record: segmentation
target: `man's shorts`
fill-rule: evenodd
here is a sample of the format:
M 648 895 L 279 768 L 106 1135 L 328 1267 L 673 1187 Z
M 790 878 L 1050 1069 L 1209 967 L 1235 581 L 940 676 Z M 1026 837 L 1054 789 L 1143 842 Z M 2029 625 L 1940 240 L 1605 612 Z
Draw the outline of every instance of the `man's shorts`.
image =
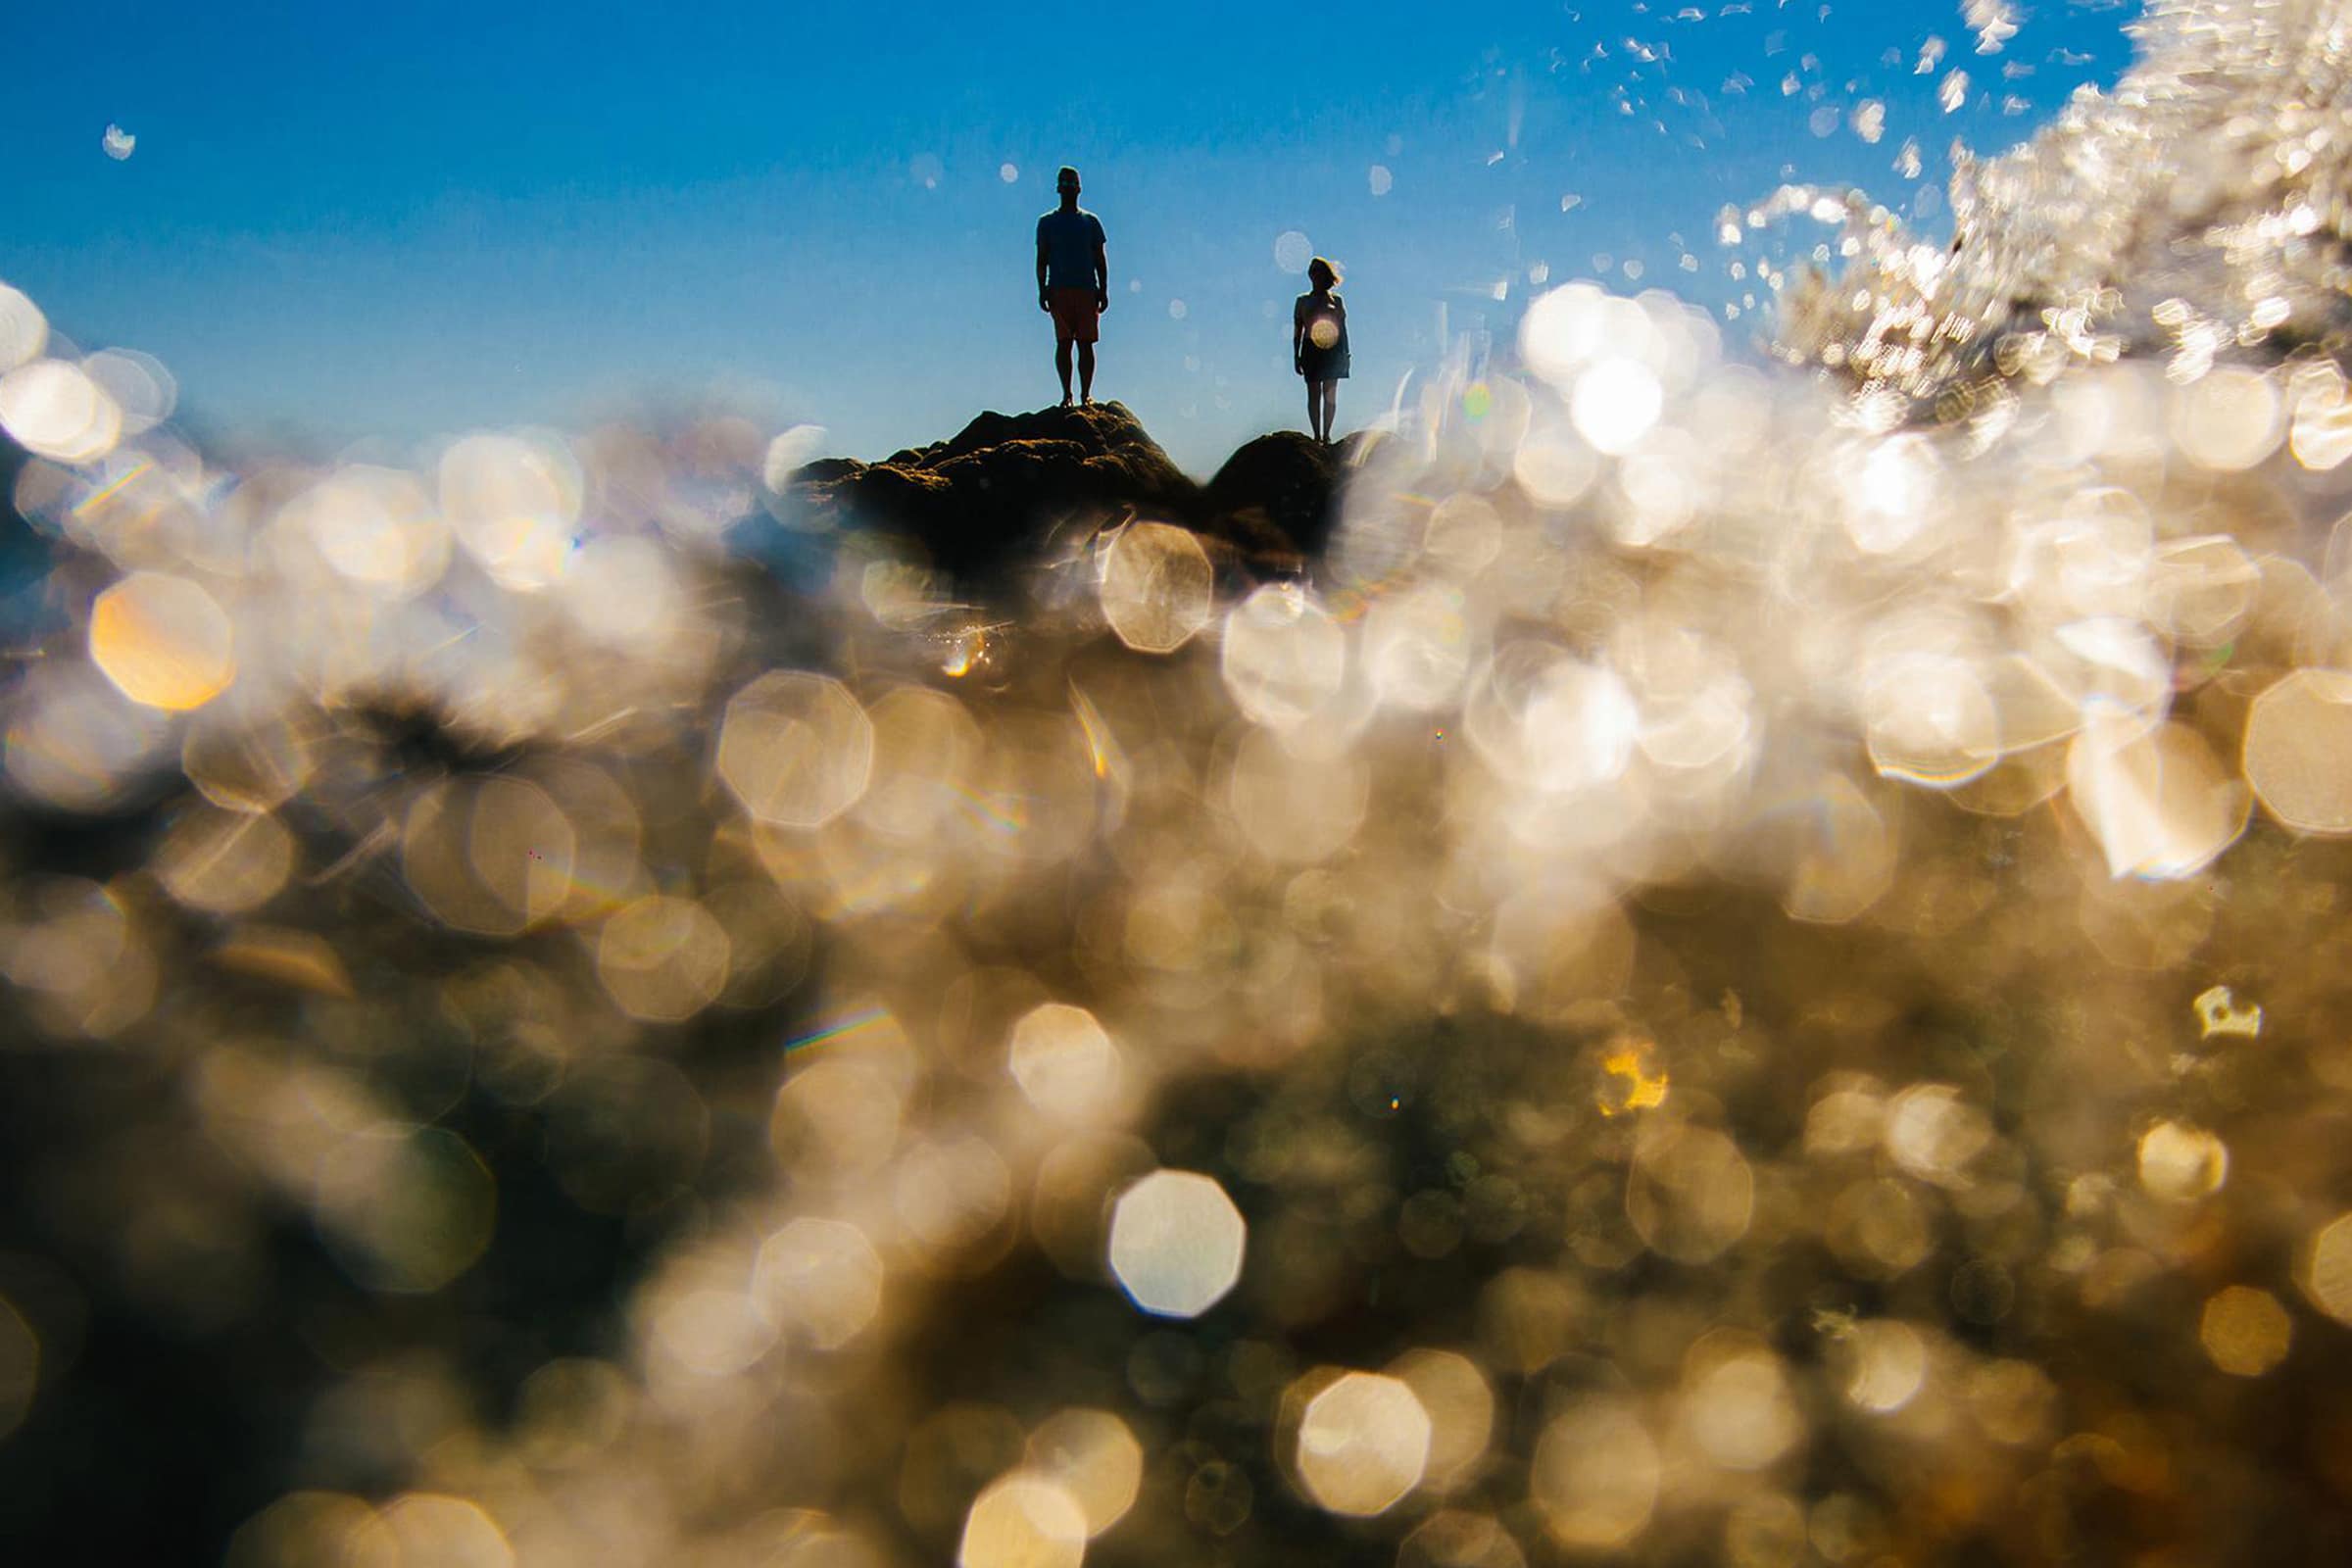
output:
M 1098 341 L 1099 311 L 1097 291 L 1089 288 L 1055 287 L 1049 290 L 1048 299 L 1055 328 L 1057 342 L 1093 343 Z

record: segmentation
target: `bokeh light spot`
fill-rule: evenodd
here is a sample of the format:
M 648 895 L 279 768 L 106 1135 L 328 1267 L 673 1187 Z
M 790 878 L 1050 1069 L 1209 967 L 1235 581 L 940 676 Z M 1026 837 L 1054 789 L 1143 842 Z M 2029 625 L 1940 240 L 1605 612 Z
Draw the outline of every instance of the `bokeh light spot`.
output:
M 761 1245 L 754 1268 L 753 1297 L 779 1326 L 794 1329 L 820 1349 L 836 1349 L 862 1332 L 873 1320 L 880 1306 L 884 1275 L 882 1260 L 863 1231 L 846 1222 L 803 1215 L 787 1223 Z
M 2300 833 L 2334 836 L 2352 834 L 2352 671 L 2305 667 L 2283 676 L 2255 699 L 2246 718 L 2242 758 L 2245 777 L 2264 808 L 2288 827 Z
M 420 793 L 408 812 L 402 838 L 402 865 L 410 885 L 436 916 L 454 928 L 484 935 L 511 936 L 558 916 L 570 894 L 578 838 L 567 817 L 545 791 L 520 777 L 497 775 L 446 779 Z
M 154 858 L 156 874 L 172 897 L 189 907 L 219 914 L 243 912 L 260 906 L 277 894 L 290 876 L 295 855 L 293 837 L 273 816 L 222 810 L 205 803 L 186 808 L 169 832 Z
M 1466 1356 L 1449 1350 L 1414 1349 L 1394 1360 L 1386 1371 L 1410 1389 L 1431 1423 L 1424 1486 L 1445 1489 L 1474 1475 L 1493 1439 L 1496 1407 L 1492 1386 L 1477 1364 Z
M 1903 1408 L 1920 1393 L 1928 1372 L 1927 1347 L 1916 1329 L 1895 1319 L 1875 1319 L 1853 1325 L 1844 1345 L 1850 1367 L 1844 1386 L 1844 1396 L 1856 1408 L 1875 1414 L 1887 1414 Z
M 649 1338 L 667 1365 L 704 1377 L 724 1378 L 742 1374 L 767 1352 L 777 1338 L 776 1324 L 740 1290 L 727 1285 L 697 1285 L 683 1279 L 657 1286 L 643 1313 Z
M 1682 1398 L 1682 1420 L 1701 1450 L 1718 1466 L 1751 1472 L 1776 1462 L 1803 1436 L 1803 1424 L 1780 1359 L 1761 1347 L 1745 1346 L 1727 1350 L 1704 1340 L 1692 1352 L 1693 1365 L 1687 1374 Z
M 1687 1123 L 1651 1122 L 1639 1137 L 1625 1199 L 1627 1216 L 1644 1243 L 1661 1255 L 1688 1264 L 1712 1260 L 1745 1234 L 1753 1212 L 1754 1175 L 1733 1140 L 1711 1128 Z
M 1527 1568 L 1525 1554 L 1508 1529 L 1491 1515 L 1449 1508 L 1430 1516 L 1399 1545 L 1396 1568 Z
M 1010 1175 L 994 1145 L 985 1138 L 969 1134 L 914 1142 L 899 1158 L 892 1188 L 893 1209 L 930 1263 L 953 1267 L 967 1251 L 985 1255 L 981 1245 L 999 1233 L 1011 1202 Z
M 500 435 L 472 435 L 455 444 L 443 455 L 438 471 L 440 510 L 461 543 L 500 587 L 525 594 L 548 587 L 563 573 L 573 546 L 581 499 L 582 479 L 569 454 L 551 441 Z
M 1663 405 L 1663 391 L 1654 371 L 1636 359 L 1613 357 L 1597 362 L 1578 375 L 1570 403 L 1571 417 L 1579 434 L 1594 449 L 1609 456 L 1630 453 L 1658 421 Z
M 1079 1502 L 1061 1483 L 1031 1472 L 1017 1471 L 988 1486 L 970 1505 L 958 1549 L 958 1568 L 1079 1568 L 1089 1537 L 1087 1517 Z
M 2306 1293 L 2316 1306 L 2340 1322 L 2352 1326 L 2352 1212 L 2338 1215 L 2315 1233 L 2306 1255 L 2301 1280 Z
M 478 1503 L 462 1497 L 426 1493 L 408 1493 L 391 1500 L 382 1510 L 381 1519 L 398 1544 L 401 1565 L 430 1563 L 446 1568 L 512 1568 L 516 1558 L 503 1532 Z
M 1082 1509 L 1089 1537 L 1102 1535 L 1124 1517 L 1136 1501 L 1143 1477 L 1143 1449 L 1124 1420 L 1108 1410 L 1074 1407 L 1055 1412 L 1032 1432 L 1025 1446 L 1029 1469 L 1061 1485 Z
M 302 539 L 343 579 L 392 598 L 407 598 L 434 584 L 445 572 L 453 548 L 452 534 L 423 483 L 410 472 L 356 464 L 339 470 L 281 508 L 277 519 L 278 533 Z
M 1647 1527 L 1656 1504 L 1664 1470 L 1656 1444 L 1630 1404 L 1613 1398 L 1596 1397 L 1575 1404 L 1550 1422 L 1538 1440 L 1529 1474 L 1529 1490 L 1554 1539 L 1573 1550 L 1597 1551 L 1624 1547 Z
M 2352 401 L 2341 373 L 2329 360 L 2312 384 L 2298 385 L 2288 443 L 2296 460 L 2309 470 L 2324 471 L 2335 468 L 2352 456 Z
M 1298 1436 L 1297 1462 L 1300 1479 L 1311 1498 L 1330 1512 L 1368 1517 L 1384 1512 L 1419 1483 L 1428 1460 L 1432 1432 L 1431 1419 L 1411 1388 L 1399 1379 L 1366 1372 L 1348 1372 L 1320 1391 L 1305 1406 Z
M 1227 799 L 1236 824 L 1254 849 L 1275 861 L 1306 862 L 1324 859 L 1341 851 L 1359 829 L 1368 801 L 1369 781 L 1362 764 L 1351 757 L 1330 758 L 1294 753 L 1275 733 L 1255 728 L 1245 735 L 1237 747 Z
M 1933 788 L 1952 788 L 1982 776 L 1997 762 L 2002 749 L 1998 708 L 1983 680 L 1965 661 L 1923 653 L 1893 660 L 1873 670 L 1864 699 L 1869 754 L 1880 775 Z
M 2218 1369 L 2232 1376 L 2250 1378 L 2265 1375 L 2285 1358 L 2291 1344 L 2292 1324 L 2285 1310 L 2271 1293 L 2245 1285 L 2229 1286 L 2206 1299 L 2200 1318 L 2199 1339 L 2209 1358 Z
M 2112 875 L 2167 879 L 2187 877 L 2207 866 L 2236 839 L 2246 820 L 2251 798 L 2242 782 L 2224 769 L 2201 735 L 2180 723 L 2146 724 L 2133 716 L 2096 718 L 2071 744 L 2067 764 L 2069 800 L 2098 841 Z
M 801 467 L 822 455 L 829 439 L 829 431 L 824 427 L 810 423 L 800 423 L 787 428 L 772 438 L 764 450 L 761 466 L 761 482 L 772 492 L 783 493 Z
M 726 984 L 731 950 L 725 930 L 697 900 L 652 895 L 624 906 L 605 921 L 596 948 L 597 973 L 609 996 L 625 1014 L 645 1021 L 674 1023 L 689 1018 L 716 1000 Z
M 2258 465 L 2274 451 L 2284 431 L 2279 388 L 2272 376 L 2246 368 L 2228 367 L 2217 368 L 2176 393 L 2173 433 L 2183 454 L 2200 466 L 2217 471 L 2238 471 Z
M 322 1230 L 330 1248 L 355 1278 L 369 1288 L 399 1294 L 424 1294 L 439 1290 L 471 1267 L 488 1247 L 496 1219 L 496 1183 L 466 1141 L 447 1130 L 383 1124 L 346 1137 L 320 1161 L 315 1192 Z
M 1121 529 L 1104 556 L 1100 597 L 1104 617 L 1119 640 L 1139 653 L 1167 654 L 1181 647 L 1206 624 L 1211 609 L 1213 570 L 1198 539 L 1189 530 L 1165 523 L 1138 522 Z
M 4 283 L 0 283 L 0 375 L 12 371 L 38 356 L 48 341 L 48 327 L 45 316 L 25 294 Z
M 1287 731 L 1325 710 L 1339 694 L 1348 670 L 1348 638 L 1334 618 L 1301 588 L 1287 583 L 1261 586 L 1232 611 L 1225 623 L 1220 668 L 1227 691 L 1246 716 L 1260 724 Z
M 301 790 L 316 768 L 315 750 L 311 737 L 291 719 L 274 712 L 239 712 L 236 700 L 209 706 L 188 724 L 182 743 L 180 760 L 183 772 L 208 801 L 224 808 L 255 813 L 274 810 Z
M 89 645 L 92 662 L 130 700 L 166 711 L 183 711 L 203 707 L 227 689 L 235 674 L 232 622 L 214 596 L 196 582 L 163 573 L 137 571 L 99 595 L 90 615 Z
M 1971 1164 L 1991 1144 L 1994 1135 L 1990 1120 L 1954 1086 L 1933 1082 L 1912 1085 L 1893 1097 L 1888 1105 L 1883 1133 L 1884 1148 L 1900 1169 L 1912 1176 L 1949 1189 L 1969 1185 Z
M 120 411 L 123 435 L 141 435 L 169 418 L 176 406 L 177 384 L 167 368 L 153 357 L 134 350 L 117 348 L 104 351 L 84 359 L 81 368 Z
M 1163 1169 L 1150 1174 L 1121 1192 L 1114 1208 L 1107 1249 L 1111 1271 L 1139 1308 L 1157 1316 L 1196 1317 L 1224 1298 L 1240 1277 L 1247 1238 L 1247 1222 L 1215 1179 L 1197 1172 Z
M 2212 1132 L 2168 1119 L 2152 1126 L 2142 1135 L 2136 1151 L 2139 1183 L 2152 1196 L 2172 1201 L 2190 1201 L 2219 1190 L 2228 1179 L 2229 1155 L 2227 1146 Z
M 375 1509 L 362 1499 L 346 1494 L 318 1491 L 295 1491 L 279 1497 L 241 1524 L 230 1538 L 223 1559 L 227 1568 L 403 1568 L 400 1546 Z
M 114 449 L 122 434 L 122 413 L 108 394 L 81 367 L 53 359 L 35 359 L 0 375 L 0 428 L 30 452 L 66 465 L 94 464 Z
M 867 788 L 873 760 L 874 732 L 867 714 L 844 686 L 831 678 L 795 671 L 771 671 L 749 683 L 728 703 L 721 727 L 716 760 L 718 775 L 756 819 L 805 830 L 822 826 L 858 801 Z
M 1010 1071 L 1030 1102 L 1047 1115 L 1065 1121 L 1082 1121 L 1103 1109 L 1119 1085 L 1119 1056 L 1114 1043 L 1090 1011 L 1070 1004 L 1048 1002 L 1023 1015 L 1012 1028 L 1008 1051 Z

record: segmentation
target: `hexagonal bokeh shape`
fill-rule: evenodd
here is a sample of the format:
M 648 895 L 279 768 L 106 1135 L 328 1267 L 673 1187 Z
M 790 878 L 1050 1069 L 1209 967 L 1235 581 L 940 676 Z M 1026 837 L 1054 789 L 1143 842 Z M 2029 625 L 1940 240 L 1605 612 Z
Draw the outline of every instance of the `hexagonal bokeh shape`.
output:
M 1321 1390 L 1305 1407 L 1298 1439 L 1297 1459 L 1300 1481 L 1313 1499 L 1329 1512 L 1369 1517 L 1384 1512 L 1419 1484 L 1427 1467 L 1433 1432 L 1431 1418 L 1410 1386 L 1398 1379 L 1376 1373 L 1348 1372 Z
M 1111 1270 L 1136 1304 L 1149 1313 L 1172 1317 L 1195 1317 L 1223 1298 L 1239 1279 L 1246 1246 L 1248 1224 L 1216 1180 L 1196 1172 L 1162 1169 L 1141 1178 L 1122 1192 L 1114 1208 L 1107 1250 Z
M 1099 1112 L 1115 1092 L 1119 1070 L 1118 1050 L 1094 1015 L 1083 1007 L 1049 1002 L 1032 1009 L 1014 1024 L 1008 1047 L 1009 1069 L 1027 1100 L 1041 1112 L 1067 1121 L 1079 1121 Z
M 1031 1433 L 1026 1447 L 1028 1467 L 1061 1485 L 1084 1511 L 1090 1536 L 1100 1536 L 1126 1515 L 1139 1494 L 1144 1458 L 1142 1447 L 1124 1421 L 1108 1410 L 1070 1406 L 1054 1414 Z
M 2352 672 L 2324 668 L 2300 668 L 2279 679 L 2254 700 L 2247 716 L 2242 749 L 2242 769 L 2257 798 L 2274 816 L 2298 833 L 2330 837 L 2352 833 Z
M 855 697 L 837 680 L 801 671 L 781 670 L 765 673 L 743 688 L 727 705 L 717 745 L 716 771 L 754 818 L 785 828 L 812 829 L 823 825 L 858 801 L 869 783 L 874 748 L 873 726 Z
M 1089 1535 L 1086 1516 L 1077 1500 L 1057 1481 L 1017 1470 L 997 1480 L 979 1494 L 969 1508 L 956 1560 L 960 1568 L 1080 1568 Z

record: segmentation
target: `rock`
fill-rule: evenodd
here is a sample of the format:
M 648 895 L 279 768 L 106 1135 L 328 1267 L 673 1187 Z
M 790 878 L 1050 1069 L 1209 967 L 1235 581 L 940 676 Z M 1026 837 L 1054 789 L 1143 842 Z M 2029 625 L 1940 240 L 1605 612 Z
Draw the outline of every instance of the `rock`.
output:
M 973 585 L 1034 558 L 1050 535 L 1074 529 L 1082 533 L 1137 515 L 1177 523 L 1202 534 L 1214 558 L 1254 576 L 1297 574 L 1322 546 L 1334 520 L 1335 487 L 1356 449 L 1354 439 L 1327 449 L 1290 430 L 1255 438 L 1231 456 L 1205 490 L 1177 468 L 1130 411 L 1117 403 L 1011 415 L 985 411 L 950 439 L 899 452 L 876 464 L 835 458 L 809 464 L 797 472 L 784 499 L 809 520 L 900 535 L 917 544 L 933 564 Z
M 1051 409 L 1019 415 L 985 412 L 950 440 L 897 453 L 877 465 L 836 460 L 808 466 L 795 478 L 789 498 L 814 518 L 904 535 L 920 545 L 934 564 L 960 578 L 985 577 L 1027 558 L 1050 533 L 1074 522 L 1088 528 L 1134 514 L 1196 526 L 1203 511 L 1200 488 L 1172 463 L 1126 407 L 1110 403 L 1088 408 Z
M 1319 555 L 1336 521 L 1341 478 L 1360 448 L 1360 435 L 1333 445 L 1321 445 L 1302 432 L 1283 430 L 1256 437 L 1236 450 L 1210 481 L 1206 492 L 1214 530 L 1236 541 L 1263 540 L 1269 527 L 1303 559 Z

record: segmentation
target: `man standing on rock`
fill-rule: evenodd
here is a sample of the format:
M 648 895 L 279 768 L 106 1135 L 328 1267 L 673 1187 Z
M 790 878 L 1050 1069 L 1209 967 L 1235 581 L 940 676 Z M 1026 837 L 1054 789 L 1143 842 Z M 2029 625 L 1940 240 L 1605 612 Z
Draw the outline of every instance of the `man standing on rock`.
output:
M 1075 169 L 1064 166 L 1057 174 L 1058 207 L 1038 220 L 1036 268 L 1040 308 L 1053 316 L 1056 340 L 1055 363 L 1062 390 L 1060 407 L 1070 407 L 1071 348 L 1076 343 L 1081 400 L 1090 407 L 1099 318 L 1108 304 L 1108 276 L 1103 226 L 1097 216 L 1078 207 L 1080 180 Z

